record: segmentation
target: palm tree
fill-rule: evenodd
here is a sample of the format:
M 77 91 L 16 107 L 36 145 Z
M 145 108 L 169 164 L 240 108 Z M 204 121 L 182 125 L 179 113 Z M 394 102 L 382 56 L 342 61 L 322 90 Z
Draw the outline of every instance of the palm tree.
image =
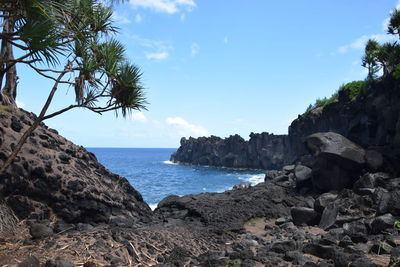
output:
M 74 108 L 84 108 L 100 114 L 110 111 L 120 112 L 124 117 L 133 110 L 145 109 L 146 102 L 141 81 L 141 71 L 137 66 L 128 62 L 125 56 L 125 48 L 119 41 L 110 37 L 116 30 L 112 22 L 112 9 L 103 5 L 100 0 L 80 0 L 52 1 L 26 1 L 32 4 L 24 7 L 26 12 L 20 22 L 16 23 L 19 31 L 15 34 L 16 39 L 8 38 L 7 42 L 25 51 L 26 55 L 16 60 L 9 60 L 5 66 L 20 64 L 25 64 L 29 66 L 40 75 L 54 81 L 54 85 L 39 115 L 32 125 L 23 135 L 13 151 L 1 168 L 0 173 L 4 173 L 11 164 L 27 139 L 42 121 L 56 116 Z M 61 85 L 66 85 L 74 88 L 76 102 L 60 110 L 47 114 L 48 109 L 56 92 Z M 40 67 L 39 64 L 45 64 L 47 67 Z
M 380 47 L 379 43 L 375 40 L 371 39 L 367 42 L 365 49 L 365 54 L 362 59 L 362 66 L 367 68 L 368 70 L 368 74 L 367 78 L 368 80 L 372 80 L 376 78 L 376 74 L 380 69 L 377 59 L 377 55 L 380 48 Z
M 60 0 L 2 0 L 0 4 L 0 28 L 2 29 L 0 35 L 1 39 L 0 52 L 0 102 L 4 105 L 15 105 L 15 101 L 17 92 L 17 74 L 16 63 L 36 63 L 40 62 L 53 63 L 57 61 L 57 57 L 63 49 L 63 42 L 57 42 L 54 35 L 54 26 L 48 16 L 55 16 L 66 19 L 69 15 L 69 19 L 75 19 L 70 13 L 72 6 L 84 6 L 90 4 L 95 7 L 99 1 L 71 0 L 66 1 Z M 17 59 L 14 58 L 14 49 L 19 49 L 26 53 L 21 57 Z M 111 4 L 125 2 L 125 0 L 108 0 Z M 87 9 L 86 12 L 91 12 Z
M 391 15 L 389 22 L 388 29 L 388 33 L 391 34 L 395 35 L 399 35 L 400 38 L 400 10 L 398 9 L 394 9 Z

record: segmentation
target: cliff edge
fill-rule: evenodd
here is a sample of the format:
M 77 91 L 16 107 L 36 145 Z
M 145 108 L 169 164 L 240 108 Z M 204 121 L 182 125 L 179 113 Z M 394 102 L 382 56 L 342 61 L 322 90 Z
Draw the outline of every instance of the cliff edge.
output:
M 398 172 L 395 162 L 400 159 L 400 122 L 399 118 L 400 112 L 400 83 L 394 79 L 388 78 L 372 83 L 353 100 L 348 90 L 339 90 L 338 95 L 338 100 L 324 107 L 317 108 L 308 113 L 299 116 L 289 125 L 288 135 L 275 135 L 267 133 L 255 134 L 251 132 L 249 142 L 237 135 L 223 139 L 216 136 L 195 138 L 182 138 L 180 147 L 171 157 L 171 161 L 182 164 L 205 165 L 220 167 L 262 169 L 280 169 L 285 165 L 294 163 L 309 153 L 303 143 L 307 136 L 318 132 L 336 132 L 365 148 L 374 148 L 379 147 L 380 152 L 392 160 L 394 169 Z

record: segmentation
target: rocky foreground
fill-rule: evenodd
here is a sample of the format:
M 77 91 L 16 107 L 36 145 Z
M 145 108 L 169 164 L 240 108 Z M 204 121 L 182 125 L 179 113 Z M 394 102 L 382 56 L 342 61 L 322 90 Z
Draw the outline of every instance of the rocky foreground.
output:
M 139 193 L 130 186 L 127 180 L 111 173 L 98 163 L 94 155 L 64 139 L 53 130 L 42 124 L 29 141 L 8 173 L 0 178 L 0 266 L 225 266 L 390 266 L 400 266 L 400 235 L 395 223 L 400 217 L 400 181 L 394 169 L 392 160 L 377 150 L 366 150 L 340 135 L 330 132 L 311 135 L 306 140 L 305 146 L 311 152 L 294 165 L 285 166 L 282 170 L 267 172 L 265 182 L 255 186 L 239 185 L 232 190 L 221 193 L 210 193 L 180 197 L 170 196 L 160 202 L 157 209 L 152 212 Z M 0 115 L 1 161 L 10 153 L 10 149 L 22 133 L 32 122 L 34 114 L 3 108 Z

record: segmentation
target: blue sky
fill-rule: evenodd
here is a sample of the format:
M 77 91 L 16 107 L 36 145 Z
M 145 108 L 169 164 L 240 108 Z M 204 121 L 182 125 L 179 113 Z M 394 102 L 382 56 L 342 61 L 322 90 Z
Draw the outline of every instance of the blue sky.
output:
M 121 30 L 117 37 L 126 45 L 129 59 L 141 67 L 143 73 L 143 81 L 149 103 L 147 112 L 135 113 L 126 120 L 111 113 L 100 116 L 83 110 L 75 110 L 49 120 L 46 123 L 77 144 L 89 147 L 178 147 L 181 137 L 210 135 L 227 136 L 237 133 L 246 138 L 252 132 L 286 133 L 290 123 L 319 97 L 330 96 L 341 84 L 354 80 L 365 79 L 366 73 L 360 62 L 366 40 L 371 37 L 381 41 L 389 41 L 389 36 L 385 34 L 384 26 L 391 10 L 399 4 L 397 0 L 340 0 L 332 1 L 310 0 L 288 0 L 284 1 L 254 0 L 132 0 L 116 6 L 114 18 Z M 29 111 L 38 113 L 52 85 L 26 68 L 19 67 L 18 104 Z M 60 88 L 50 109 L 55 110 L 73 103 L 73 92 L 67 88 Z

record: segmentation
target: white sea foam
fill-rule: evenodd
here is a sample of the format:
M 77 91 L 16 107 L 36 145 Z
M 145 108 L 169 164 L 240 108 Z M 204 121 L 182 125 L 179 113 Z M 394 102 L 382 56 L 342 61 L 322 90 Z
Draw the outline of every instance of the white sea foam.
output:
M 163 164 L 172 165 L 176 165 L 178 164 L 171 161 L 167 160 L 162 162 Z
M 149 206 L 153 212 L 157 207 L 158 203 L 154 203 L 156 204 L 149 204 Z
M 259 183 L 264 182 L 265 175 L 263 174 L 259 174 L 255 175 L 252 175 L 254 176 L 239 178 L 242 180 L 251 184 L 251 185 L 255 185 Z

